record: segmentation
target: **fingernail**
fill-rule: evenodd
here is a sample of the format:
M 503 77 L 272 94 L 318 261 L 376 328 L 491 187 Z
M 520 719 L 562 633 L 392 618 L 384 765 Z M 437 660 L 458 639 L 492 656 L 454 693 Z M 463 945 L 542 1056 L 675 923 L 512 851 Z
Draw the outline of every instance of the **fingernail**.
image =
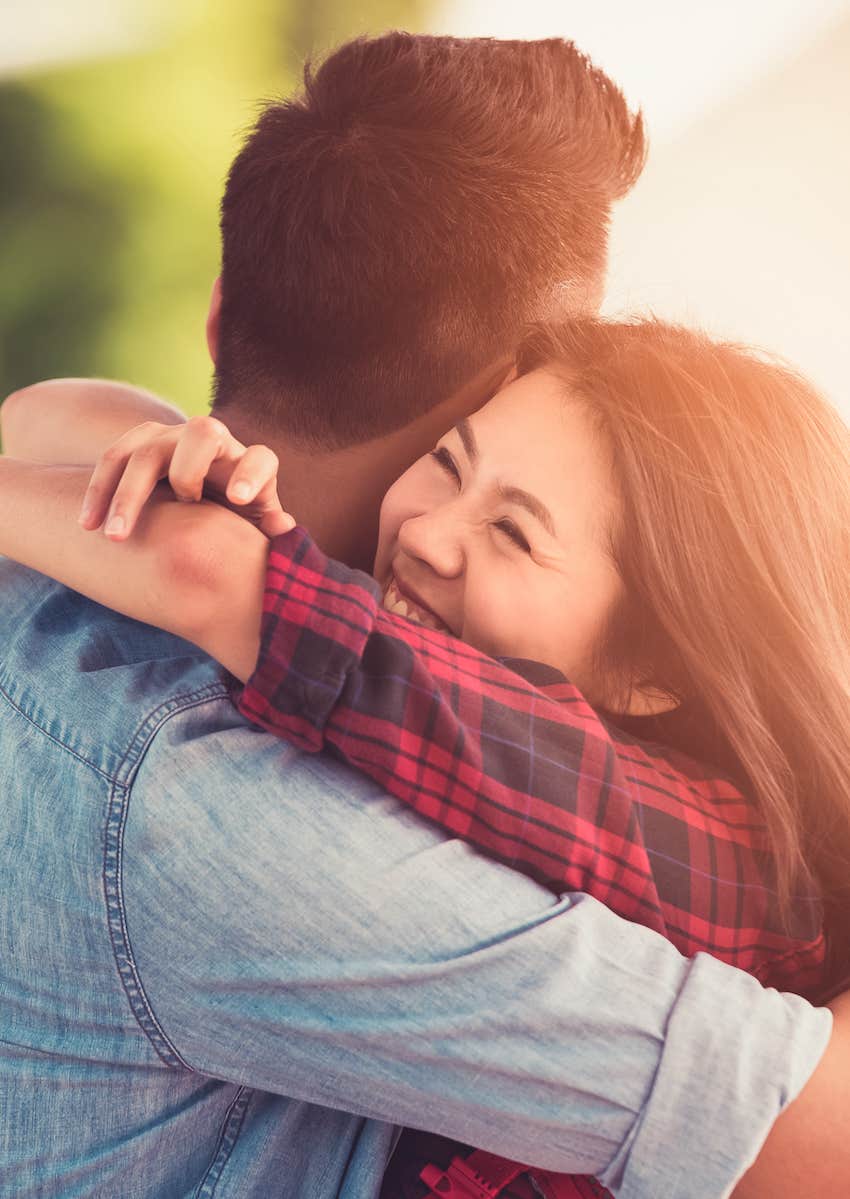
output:
M 107 535 L 117 535 L 123 533 L 125 526 L 125 521 L 123 516 L 117 515 L 113 515 L 108 520 L 104 530 Z
M 92 512 L 92 506 L 85 502 L 78 517 L 78 522 L 82 525 L 86 524 L 91 516 Z
M 249 483 L 245 481 L 240 481 L 233 486 L 232 491 L 233 498 L 239 500 L 244 500 L 250 497 L 253 489 Z

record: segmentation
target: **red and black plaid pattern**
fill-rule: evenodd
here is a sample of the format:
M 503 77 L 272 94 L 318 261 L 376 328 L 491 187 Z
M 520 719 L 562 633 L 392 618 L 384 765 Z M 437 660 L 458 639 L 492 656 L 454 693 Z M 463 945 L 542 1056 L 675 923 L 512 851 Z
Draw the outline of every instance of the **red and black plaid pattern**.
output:
M 464 643 L 385 611 L 374 579 L 327 559 L 302 529 L 275 539 L 268 564 L 260 658 L 238 704 L 244 715 L 271 732 L 314 753 L 328 745 L 426 817 L 557 891 L 587 891 L 623 916 L 661 932 L 687 955 L 704 950 L 773 984 L 805 991 L 821 982 L 823 951 L 821 902 L 811 881 L 802 880 L 794 898 L 790 933 L 783 923 L 776 900 L 773 864 L 762 819 L 732 783 L 678 754 L 643 744 L 604 725 L 576 689 L 554 671 L 531 662 L 496 663 Z
M 606 1199 L 610 1193 L 594 1179 L 587 1176 L 556 1175 L 546 1171 L 532 1171 L 534 1178 L 532 1183 L 528 1169 L 425 1132 L 409 1129 L 404 1131 L 384 1177 L 381 1199 L 423 1199 L 430 1195 L 458 1199 L 491 1199 L 495 1194 L 501 1199 Z M 431 1187 L 425 1184 L 420 1176 L 424 1169 L 431 1177 Z M 464 1175 L 452 1168 L 459 1160 L 466 1168 Z M 444 1171 L 448 1172 L 449 1178 L 433 1180 Z M 481 1186 L 474 1185 L 480 1178 Z
M 788 921 L 783 921 L 777 899 L 774 864 L 762 818 L 732 782 L 683 756 L 608 728 L 575 688 L 550 668 L 529 662 L 496 662 L 456 639 L 383 610 L 376 581 L 327 558 L 300 528 L 274 540 L 269 557 L 259 660 L 238 704 L 242 713 L 263 728 L 313 753 L 329 746 L 422 815 L 557 892 L 587 892 L 624 917 L 659 931 L 688 956 L 702 950 L 749 972 L 770 985 L 807 995 L 823 984 L 825 950 L 822 905 L 812 880 L 800 878 Z M 591 1180 L 575 1180 L 574 1196 L 586 1194 Z

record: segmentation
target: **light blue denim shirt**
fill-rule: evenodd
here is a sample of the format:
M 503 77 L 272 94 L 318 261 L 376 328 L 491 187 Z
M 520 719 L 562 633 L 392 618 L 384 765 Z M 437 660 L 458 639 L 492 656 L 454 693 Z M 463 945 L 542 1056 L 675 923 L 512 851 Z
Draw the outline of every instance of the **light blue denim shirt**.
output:
M 101 608 L 33 573 L 0 559 L 0 1196 L 20 1199 L 374 1198 L 400 1122 L 425 1127 L 550 1169 L 595 1173 L 627 1199 L 724 1195 L 749 1163 L 776 1115 L 809 1076 L 829 1037 L 830 1017 L 705 957 L 686 962 L 660 937 L 621 921 L 587 896 L 555 896 L 419 820 L 372 784 L 327 757 L 308 757 L 248 726 L 230 705 L 219 669 L 189 645 Z

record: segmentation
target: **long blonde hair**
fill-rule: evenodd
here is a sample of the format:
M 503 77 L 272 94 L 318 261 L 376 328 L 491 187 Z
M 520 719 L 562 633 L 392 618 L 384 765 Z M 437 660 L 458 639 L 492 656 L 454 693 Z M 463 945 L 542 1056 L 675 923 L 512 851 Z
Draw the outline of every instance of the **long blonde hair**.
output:
M 587 403 L 610 443 L 623 512 L 611 545 L 627 598 L 612 623 L 605 647 L 622 691 L 646 684 L 696 706 L 709 743 L 715 744 L 720 762 L 733 757 L 764 818 L 776 856 L 780 894 L 786 904 L 793 877 L 804 864 L 816 872 L 827 896 L 837 904 L 850 897 L 850 431 L 839 415 L 793 370 L 743 347 L 715 342 L 704 335 L 657 321 L 609 322 L 588 319 L 534 328 L 518 353 L 521 372 L 543 366 L 562 374 L 570 394 Z

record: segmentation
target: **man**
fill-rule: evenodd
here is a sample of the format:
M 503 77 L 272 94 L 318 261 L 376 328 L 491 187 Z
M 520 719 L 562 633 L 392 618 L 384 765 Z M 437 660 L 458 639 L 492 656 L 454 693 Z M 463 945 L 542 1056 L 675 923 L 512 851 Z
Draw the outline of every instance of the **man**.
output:
M 307 759 L 249 728 L 232 709 L 219 671 L 187 644 L 126 620 L 8 562 L 2 564 L 0 703 L 2 975 L 0 1195 L 376 1196 L 398 1122 L 434 1129 L 551 1169 L 598 1174 L 623 1196 L 722 1194 L 748 1165 L 775 1117 L 811 1075 L 829 1035 L 829 1017 L 707 959 L 685 962 L 660 938 L 621 923 L 588 898 L 553 896 L 422 824 L 367 782 L 327 759 Z M 308 82 L 304 101 L 270 108 L 234 165 L 223 202 L 223 279 L 211 306 L 209 337 L 217 358 L 216 409 L 243 440 L 267 439 L 280 454 L 287 502 L 332 554 L 368 562 L 378 500 L 388 482 L 456 418 L 478 406 L 504 374 L 520 324 L 557 306 L 580 311 L 599 299 L 609 204 L 634 180 L 644 156 L 641 132 L 615 88 L 564 43 L 491 43 L 389 36 L 344 47 Z M 8 450 L 28 457 L 21 396 L 3 414 Z M 57 469 L 44 505 L 85 485 L 84 473 Z M 86 461 L 93 447 L 82 439 L 45 456 Z M 16 466 L 2 462 L 2 503 L 15 505 Z M 805 1097 L 782 1118 L 797 1128 L 810 1108 Z M 823 1065 L 805 1094 L 823 1087 Z

